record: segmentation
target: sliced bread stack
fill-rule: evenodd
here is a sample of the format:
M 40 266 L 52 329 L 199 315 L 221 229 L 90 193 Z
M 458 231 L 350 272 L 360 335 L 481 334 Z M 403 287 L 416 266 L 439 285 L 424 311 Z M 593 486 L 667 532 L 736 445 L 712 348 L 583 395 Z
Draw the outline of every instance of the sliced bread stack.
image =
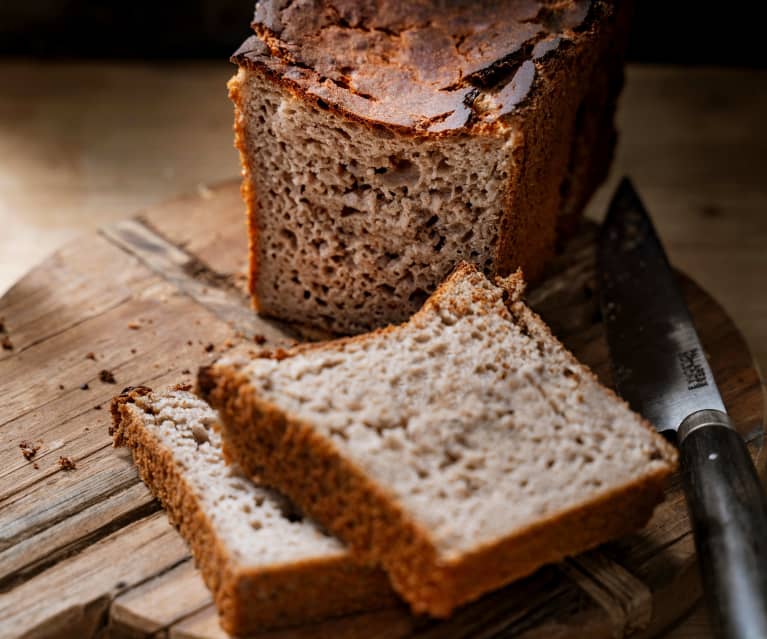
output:
M 183 388 L 156 393 L 143 386 L 126 390 L 112 402 L 114 445 L 130 447 L 143 480 L 157 496 L 188 543 L 204 579 L 213 594 L 223 629 L 240 637 L 270 627 L 292 625 L 359 610 L 376 608 L 394 600 L 384 572 L 355 563 L 341 543 L 304 518 L 283 496 L 244 477 L 235 466 L 226 464 L 222 455 L 220 434 L 215 427 L 217 415 L 205 402 Z
M 455 607 L 552 562 L 633 531 L 645 523 L 662 497 L 663 484 L 676 465 L 676 451 L 560 344 L 537 315 L 522 303 L 523 284 L 519 274 L 493 284 L 472 266 L 463 263 L 407 323 L 357 337 L 263 354 L 254 358 L 229 357 L 199 371 L 199 392 L 220 411 L 227 454 L 247 472 L 279 488 L 310 516 L 350 546 L 359 560 L 380 562 L 397 592 L 417 611 L 446 617 Z

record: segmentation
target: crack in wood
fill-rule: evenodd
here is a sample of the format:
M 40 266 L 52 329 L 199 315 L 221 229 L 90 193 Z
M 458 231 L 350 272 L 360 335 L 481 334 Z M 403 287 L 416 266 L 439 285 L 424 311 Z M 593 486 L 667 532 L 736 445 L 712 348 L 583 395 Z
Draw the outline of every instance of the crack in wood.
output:
M 414 631 L 406 636 L 421 639 L 457 639 L 470 636 L 474 639 L 498 639 L 523 636 L 530 629 L 539 629 L 540 624 L 579 608 L 580 590 L 572 582 L 556 579 L 556 569 L 548 568 L 532 577 L 485 596 L 478 602 L 455 612 L 449 621 L 441 622 L 424 617 L 415 619 Z
M 32 481 L 19 485 L 12 491 L 0 496 L 0 506 L 6 505 L 9 500 L 24 490 L 60 472 L 57 466 L 49 472 L 41 471 Z M 1 428 L 43 407 L 55 402 L 66 394 L 54 398 L 13 418 L 4 424 L 0 424 Z M 59 422 L 57 426 L 62 426 L 94 411 L 90 404 L 87 408 Z M 163 371 L 154 376 L 138 381 L 137 384 L 149 385 L 154 381 L 165 376 L 170 371 Z M 78 459 L 83 460 L 105 448 L 110 447 L 112 443 L 108 443 L 91 450 L 84 455 L 79 456 Z M 0 475 L 0 480 L 26 467 L 28 463 L 11 468 L 8 472 Z M 44 458 L 60 449 L 51 450 L 42 450 L 34 459 L 38 462 Z
M 21 418 L 24 417 L 69 395 L 75 395 L 80 391 L 75 389 L 71 389 L 64 393 L 56 395 L 44 402 L 15 415 L 5 422 L 0 423 L 0 429 L 11 424 Z M 124 304 L 119 304 L 115 306 L 105 309 L 103 313 L 99 313 L 70 325 L 67 329 L 58 333 L 49 336 L 51 339 L 66 332 L 87 321 L 98 318 L 100 316 L 119 307 Z M 112 366 L 112 370 L 116 371 L 127 364 L 137 361 L 140 356 L 128 358 Z M 90 402 L 89 408 L 69 419 L 74 419 L 92 410 L 92 402 Z M 78 380 L 90 382 L 95 380 L 98 376 L 94 375 L 86 380 Z M 47 336 L 44 340 L 40 340 L 36 343 L 42 343 L 49 340 Z M 44 456 L 42 452 L 36 459 L 39 460 Z M 5 475 L 0 474 L 0 479 Z
M 765 434 L 764 430 L 764 426 L 760 423 L 756 423 L 749 431 L 742 435 L 745 443 L 748 445 L 760 443 L 764 438 Z
M 192 558 L 189 558 L 129 588 L 114 598 L 109 611 L 109 630 L 121 636 L 127 632 L 131 636 L 140 633 L 153 636 L 163 636 L 163 632 L 212 606 L 212 595 L 204 584 Z M 149 605 L 152 614 L 147 614 L 146 609 Z
M 149 516 L 161 510 L 161 505 L 154 499 L 139 506 L 110 521 L 104 525 L 79 538 L 75 539 L 69 543 L 53 549 L 41 559 L 30 563 L 19 569 L 6 575 L 0 576 L 0 594 L 7 592 L 27 580 L 42 572 L 53 565 L 80 552 L 85 548 L 95 543 L 127 525 Z M 82 511 L 125 490 L 112 493 L 82 509 Z
M 0 531 L 0 551 L 4 551 L 16 544 L 26 540 L 39 532 L 57 524 L 69 518 L 73 513 L 64 509 L 55 516 L 23 529 L 18 534 L 7 536 Z M 131 480 L 113 485 L 110 490 L 94 496 L 94 498 L 79 505 L 77 512 L 86 510 L 114 496 L 139 483 L 140 479 L 136 476 Z M 112 446 L 107 444 L 93 450 L 79 458 L 78 461 L 84 461 L 89 457 Z M 35 481 L 32 485 L 59 472 L 58 468 Z M 2 501 L 7 502 L 10 496 Z
M 271 341 L 282 342 L 291 339 L 297 339 L 299 335 L 281 324 L 260 317 L 250 308 L 250 301 L 234 287 L 229 276 L 216 272 L 199 259 L 163 237 L 146 223 L 134 218 L 122 221 L 103 228 L 99 231 L 102 236 L 120 249 L 132 255 L 183 294 L 189 297 L 237 330 L 250 338 L 257 334 L 267 336 Z
M 36 339 L 22 347 L 10 351 L 6 357 L 0 359 L 12 359 L 20 355 L 31 348 L 48 341 L 84 323 L 97 318 L 129 302 L 133 299 L 130 295 L 122 298 L 112 305 L 104 308 L 95 313 L 79 319 L 59 330 Z
M 62 636 L 81 637 L 97 636 L 97 632 L 108 623 L 108 609 L 114 599 L 136 585 L 144 582 L 190 559 L 188 550 L 168 524 L 165 516 L 157 512 L 119 528 L 98 542 L 89 546 L 73 557 L 56 563 L 43 572 L 28 580 L 0 598 L 0 616 L 6 623 L 7 636 L 42 637 Z M 85 614 L 96 607 L 98 614 Z
M 681 541 L 692 536 L 692 530 L 688 530 L 673 537 L 672 539 L 653 545 L 653 552 L 647 557 L 651 558 L 660 555 L 665 550 L 677 544 Z
M 139 215 L 133 220 L 149 232 L 140 235 L 133 229 L 127 229 L 124 239 L 132 241 L 136 249 L 144 250 L 159 255 L 168 254 L 174 247 L 179 252 L 175 258 L 183 271 L 191 278 L 218 288 L 228 290 L 237 298 L 242 300 L 241 305 L 248 306 L 247 299 L 243 297 L 242 292 L 233 284 L 231 276 L 216 271 L 195 255 L 186 251 L 182 244 L 174 243 L 167 238 L 143 216 Z
M 622 566 L 599 551 L 591 551 L 569 559 L 561 564 L 561 570 L 605 610 L 612 623 L 613 636 L 618 639 L 648 627 L 652 619 L 653 607 L 652 591 L 646 584 Z
M 58 401 L 64 397 L 76 394 L 81 391 L 73 389 L 62 394 L 54 396 L 49 400 L 15 415 L 8 420 L 0 424 L 0 429 L 14 423 L 14 422 Z M 93 411 L 93 402 L 91 397 L 88 407 L 82 411 L 64 420 L 61 424 L 67 423 Z M 35 457 L 35 461 L 39 461 L 45 457 L 51 451 L 43 450 Z M 4 473 L 0 473 L 0 479 L 15 471 L 19 467 L 15 467 Z M 119 367 L 134 360 L 128 360 L 117 365 L 113 370 L 118 370 Z M 89 383 L 97 377 L 87 379 Z
M 114 623 L 113 612 L 115 602 L 121 597 L 143 586 L 152 580 L 159 579 L 185 563 L 194 561 L 190 555 L 167 566 L 155 573 L 123 589 L 116 593 L 107 595 L 107 605 L 94 637 L 106 637 L 121 636 L 119 624 Z M 162 637 L 164 631 L 201 611 L 210 604 L 191 609 L 187 613 L 160 627 L 155 629 L 151 636 Z M 135 628 L 128 627 L 123 629 L 123 633 L 128 633 L 128 636 L 134 636 L 136 632 Z

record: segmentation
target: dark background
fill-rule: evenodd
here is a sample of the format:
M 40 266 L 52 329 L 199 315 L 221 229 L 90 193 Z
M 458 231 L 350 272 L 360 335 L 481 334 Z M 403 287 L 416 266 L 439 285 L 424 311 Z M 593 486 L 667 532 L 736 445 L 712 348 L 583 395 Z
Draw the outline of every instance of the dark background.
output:
M 248 26 L 255 2 L 251 0 L 131 0 L 121 2 L 90 0 L 0 0 L 0 54 L 38 57 L 149 58 L 226 58 L 248 34 Z M 636 0 L 636 12 L 629 56 L 632 61 L 657 63 L 733 65 L 763 68 L 767 62 L 761 23 L 757 17 L 761 3 L 736 0 L 726 3 L 712 3 Z

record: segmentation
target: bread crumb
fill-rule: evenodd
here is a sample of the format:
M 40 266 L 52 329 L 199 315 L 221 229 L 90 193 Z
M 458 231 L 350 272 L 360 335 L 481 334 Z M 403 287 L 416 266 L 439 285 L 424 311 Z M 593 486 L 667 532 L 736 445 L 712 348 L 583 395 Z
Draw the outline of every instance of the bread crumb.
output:
M 258 345 L 262 345 L 267 341 L 265 336 L 261 334 L 255 334 L 253 337 L 253 341 Z
M 102 369 L 99 373 L 99 378 L 102 383 L 115 384 L 116 380 L 113 373 L 106 369 Z
M 188 346 L 192 346 L 193 345 L 193 341 L 192 340 L 188 340 L 187 343 Z
M 37 462 L 34 462 L 33 464 L 33 468 L 37 470 L 39 469 L 39 466 Z
M 94 352 L 88 352 L 85 357 L 88 359 L 95 361 L 96 361 L 96 356 Z
M 141 327 L 140 323 L 134 321 L 127 323 L 128 328 L 132 330 L 139 330 Z
M 3 335 L 1 342 L 3 350 L 13 350 L 14 348 L 13 344 L 10 339 L 11 338 L 7 335 Z
M 76 464 L 74 460 L 70 457 L 66 456 L 60 456 L 58 462 L 61 470 L 66 471 L 71 471 L 76 469 Z
M 66 387 L 62 384 L 58 384 L 58 389 L 60 390 L 64 390 L 65 388 Z
M 134 348 L 131 348 L 130 351 L 131 354 L 136 354 L 137 352 L 138 351 Z
M 19 445 L 22 454 L 27 461 L 31 461 L 35 457 L 37 453 L 41 446 L 27 440 L 23 440 Z
M 214 348 L 214 344 L 210 343 L 204 347 L 205 352 L 209 353 L 213 351 L 215 347 Z
M 95 410 L 101 410 L 102 408 L 102 406 L 97 404 L 92 408 Z
M 187 368 L 186 368 L 181 371 L 182 376 L 183 375 L 189 375 L 191 374 L 191 370 Z
M 80 390 L 87 390 L 89 389 L 89 385 L 88 383 L 84 383 L 79 386 Z
M 0 333 L 2 333 L 6 332 L 5 324 L 4 321 L 4 317 L 0 317 Z

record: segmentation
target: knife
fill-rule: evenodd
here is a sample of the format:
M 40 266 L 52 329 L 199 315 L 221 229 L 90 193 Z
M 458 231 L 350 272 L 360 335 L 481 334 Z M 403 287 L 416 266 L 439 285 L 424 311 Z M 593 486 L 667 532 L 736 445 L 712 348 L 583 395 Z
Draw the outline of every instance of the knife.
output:
M 738 639 L 767 639 L 767 502 L 746 446 L 729 418 L 689 312 L 679 290 L 667 258 L 650 219 L 631 182 L 625 177 L 616 191 L 599 235 L 597 254 L 601 306 L 616 388 L 632 407 L 679 446 L 682 475 L 704 589 L 717 636 Z

